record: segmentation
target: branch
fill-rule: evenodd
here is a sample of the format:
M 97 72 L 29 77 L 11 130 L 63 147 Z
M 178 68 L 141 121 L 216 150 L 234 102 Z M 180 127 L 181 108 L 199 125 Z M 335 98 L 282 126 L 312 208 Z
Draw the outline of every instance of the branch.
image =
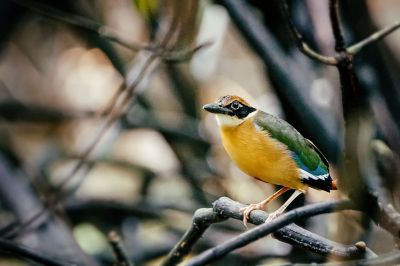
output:
M 329 12 L 331 21 L 332 31 L 334 36 L 335 42 L 335 48 L 336 52 L 340 53 L 346 51 L 344 38 L 341 30 L 340 23 L 338 5 L 338 1 L 336 0 L 330 0 L 329 3 Z
M 360 258 L 364 256 L 371 257 L 377 256 L 369 249 L 366 249 L 357 244 L 353 245 L 343 245 L 329 240 L 300 227 L 295 224 L 291 224 L 277 230 L 274 234 L 275 238 L 281 241 L 289 244 L 309 251 L 324 256 L 329 256 L 340 259 Z M 214 202 L 213 207 L 215 212 L 230 218 L 234 218 L 242 222 L 243 214 L 240 209 L 247 206 L 226 197 L 223 197 Z M 256 225 L 264 224 L 268 216 L 268 212 L 257 210 L 252 212 L 251 211 L 249 222 Z
M 130 50 L 134 51 L 147 50 L 161 57 L 165 62 L 177 63 L 190 60 L 196 52 L 212 44 L 210 41 L 191 48 L 177 51 L 169 50 L 166 52 L 162 45 L 140 43 L 136 43 L 123 39 L 123 34 L 108 26 L 82 16 L 62 11 L 62 10 L 43 4 L 29 0 L 11 0 L 15 3 L 35 13 L 45 17 L 71 25 L 82 28 L 95 34 L 102 38 L 118 44 Z
M 396 21 L 393 25 L 385 27 L 385 28 L 378 31 L 374 33 L 365 39 L 347 48 L 347 52 L 352 55 L 354 55 L 361 51 L 363 48 L 372 43 L 378 41 L 382 39 L 399 28 L 400 26 L 400 21 Z
M 281 4 L 281 8 L 284 18 L 287 22 L 289 29 L 292 34 L 294 40 L 299 50 L 305 54 L 305 55 L 318 62 L 328 65 L 336 65 L 337 61 L 335 57 L 327 56 L 325 56 L 319 53 L 313 49 L 308 45 L 299 31 L 298 31 L 290 17 L 288 5 L 287 0 L 281 0 L 280 3 Z
M 219 215 L 210 208 L 203 208 L 199 209 L 194 213 L 191 227 L 188 229 L 181 239 L 170 252 L 165 260 L 162 265 L 164 266 L 175 265 L 182 261 L 182 260 L 191 250 L 194 245 L 208 228 L 211 224 L 219 222 L 225 219 L 224 217 Z
M 19 169 L 4 157 L 3 154 L 0 154 L 0 200 L 4 207 L 12 211 L 17 221 L 25 221 L 43 211 L 42 219 L 38 219 L 34 225 L 41 224 L 40 229 L 28 235 L 22 235 L 17 239 L 26 243 L 31 243 L 32 236 L 41 240 L 40 247 L 42 251 L 58 257 L 65 256 L 75 263 L 82 265 L 97 265 L 96 261 L 91 257 L 84 253 L 74 239 L 71 232 L 66 224 L 55 216 L 51 215 L 43 205 L 39 198 Z M 22 232 L 13 230 L 22 228 L 18 225 L 11 230 L 17 233 Z M 33 228 L 25 226 L 25 230 Z
M 19 258 L 26 260 L 32 261 L 40 264 L 52 266 L 58 266 L 77 265 L 67 262 L 63 262 L 59 260 L 49 256 L 43 254 L 39 254 L 39 252 L 26 247 L 22 245 L 20 245 L 8 240 L 0 239 L 0 252 L 3 253 L 7 253 Z
M 341 210 L 352 209 L 357 209 L 351 201 L 343 200 L 342 201 L 318 203 L 305 206 L 288 212 L 278 217 L 269 223 L 265 223 L 241 234 L 231 239 L 226 242 L 208 250 L 202 253 L 198 256 L 188 262 L 187 265 L 193 266 L 198 265 L 203 265 L 214 261 L 221 258 L 234 250 L 244 246 L 261 238 L 279 229 L 300 219 L 308 218 L 320 214 Z
M 111 28 L 96 21 L 89 19 L 85 17 L 66 12 L 48 5 L 36 2 L 29 0 L 11 0 L 15 3 L 35 13 L 48 18 L 81 28 L 96 34 L 101 37 L 119 44 L 124 47 L 134 51 L 144 50 L 148 50 L 155 49 L 151 45 L 127 42 L 126 40 L 122 40 L 120 34 L 115 30 Z
M 94 116 L 93 112 L 71 112 L 53 108 L 37 105 L 28 105 L 17 101 L 11 100 L 13 101 L 0 101 L 0 118 L 10 122 L 28 122 L 51 123 L 59 123 L 66 120 L 70 120 L 75 119 L 92 117 Z
M 368 192 L 366 196 L 366 200 L 368 209 L 367 213 L 374 222 L 381 227 L 390 233 L 395 239 L 395 241 L 399 241 L 400 237 L 400 215 L 393 206 L 392 204 L 384 202 L 375 195 L 370 192 Z
M 180 14 L 173 15 L 165 34 L 159 41 L 159 46 L 162 47 L 160 54 L 143 51 L 135 57 L 138 60 L 128 75 L 127 80 L 119 89 L 116 96 L 112 98 L 107 115 L 102 124 L 93 138 L 92 142 L 82 153 L 79 160 L 71 171 L 66 175 L 58 186 L 52 196 L 48 200 L 48 207 L 52 208 L 58 202 L 64 200 L 76 191 L 82 182 L 87 172 L 81 178 L 76 186 L 66 191 L 64 188 L 77 173 L 82 169 L 92 152 L 108 130 L 123 114 L 133 100 L 137 96 L 136 92 L 141 89 L 147 88 L 147 83 L 150 79 L 150 75 L 158 66 L 162 62 L 158 59 L 163 57 L 169 50 L 174 49 L 176 41 L 174 37 L 175 33 L 180 31 L 182 25 L 179 24 Z M 46 211 L 42 209 L 21 224 L 20 228 L 25 228 L 42 216 Z M 180 5 L 181 8 L 186 5 Z M 18 1 L 26 1 L 24 0 L 15 0 Z
M 115 231 L 111 231 L 108 236 L 108 239 L 113 251 L 117 261 L 115 265 L 116 266 L 133 266 L 133 265 L 128 258 L 128 257 L 122 245 L 121 240 L 119 236 Z
M 390 233 L 398 240 L 400 237 L 400 215 L 393 207 L 393 206 L 377 196 L 373 187 L 363 175 L 361 168 L 361 159 L 359 154 L 368 150 L 370 139 L 367 137 L 369 133 L 364 130 L 366 124 L 371 123 L 370 115 L 365 109 L 365 96 L 360 89 L 357 77 L 354 72 L 352 63 L 353 59 L 351 55 L 347 53 L 345 46 L 341 29 L 339 24 L 339 20 L 337 0 L 330 0 L 330 11 L 332 30 L 333 30 L 336 44 L 336 50 L 339 54 L 339 61 L 337 68 L 339 73 L 342 92 L 343 113 L 345 124 L 345 144 L 344 157 L 340 169 L 340 182 L 342 190 L 348 193 L 350 199 L 358 205 L 362 207 L 372 220 Z
M 320 266 L 344 266 L 365 265 L 398 265 L 400 262 L 400 254 L 398 251 L 394 251 L 377 257 L 367 259 L 353 260 L 342 262 L 332 262 L 317 264 L 318 263 L 314 263 L 311 265 Z M 292 264 L 295 265 L 305 265 L 303 264 Z
M 210 224 L 220 222 L 228 218 L 236 219 L 242 222 L 242 212 L 239 210 L 246 205 L 234 201 L 226 197 L 222 197 L 213 203 L 213 209 L 200 209 L 194 213 L 192 225 L 170 253 L 162 265 L 174 265 L 180 262 L 190 251 L 194 245 L 209 226 Z M 340 259 L 347 259 L 367 257 L 372 257 L 376 256 L 371 250 L 360 245 L 342 245 L 329 240 L 306 230 L 294 224 L 290 224 L 276 231 L 274 235 L 277 239 L 284 242 L 324 256 L 331 256 Z M 256 225 L 263 224 L 268 217 L 268 213 L 261 211 L 253 211 L 250 216 L 249 222 Z

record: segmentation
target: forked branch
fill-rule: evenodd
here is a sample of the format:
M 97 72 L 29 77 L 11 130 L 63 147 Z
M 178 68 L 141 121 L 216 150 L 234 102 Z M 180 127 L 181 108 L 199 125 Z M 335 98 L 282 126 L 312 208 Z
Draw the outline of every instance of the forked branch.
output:
M 163 265 L 175 265 L 181 261 L 191 250 L 196 243 L 211 224 L 221 222 L 228 218 L 232 218 L 242 222 L 243 214 L 240 209 L 247 205 L 245 205 L 225 197 L 222 197 L 213 203 L 213 208 L 204 209 L 200 209 L 196 211 L 193 217 L 193 222 L 191 226 L 167 257 Z M 298 247 L 323 256 L 330 256 L 339 259 L 350 259 L 368 257 L 375 257 L 375 254 L 363 245 L 341 245 L 304 229 L 294 224 L 290 224 L 275 231 L 274 236 L 279 240 Z M 257 210 L 251 213 L 249 222 L 256 225 L 263 225 L 268 216 L 267 212 Z
M 351 201 L 343 200 L 341 201 L 317 203 L 298 208 L 288 212 L 280 216 L 268 223 L 265 223 L 247 231 L 215 247 L 205 251 L 188 262 L 187 265 L 193 266 L 198 265 L 204 265 L 219 259 L 231 252 L 278 230 L 283 227 L 301 219 L 305 219 L 319 214 L 328 213 L 341 210 L 352 209 L 357 209 Z

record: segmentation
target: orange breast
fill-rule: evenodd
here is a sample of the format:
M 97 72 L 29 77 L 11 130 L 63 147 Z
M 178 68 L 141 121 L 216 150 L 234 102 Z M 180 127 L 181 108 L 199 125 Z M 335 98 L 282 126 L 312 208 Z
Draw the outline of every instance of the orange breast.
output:
M 224 147 L 231 158 L 242 171 L 251 176 L 268 183 L 280 185 L 295 189 L 304 190 L 307 186 L 300 181 L 300 174 L 295 161 L 291 158 L 290 154 L 285 145 L 270 137 L 266 132 L 258 130 L 254 127 L 252 117 L 238 126 L 234 127 L 221 127 L 221 135 Z

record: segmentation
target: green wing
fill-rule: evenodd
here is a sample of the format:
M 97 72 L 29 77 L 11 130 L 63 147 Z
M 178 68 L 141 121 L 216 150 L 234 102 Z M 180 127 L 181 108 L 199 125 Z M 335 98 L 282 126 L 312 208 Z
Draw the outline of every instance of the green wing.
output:
M 260 129 L 268 132 L 271 137 L 286 145 L 290 151 L 294 153 L 294 158 L 300 167 L 305 166 L 309 171 L 320 170 L 328 172 L 328 163 L 323 155 L 315 146 L 312 142 L 302 136 L 295 128 L 285 121 L 274 116 L 266 113 L 259 110 L 253 118 L 254 122 Z

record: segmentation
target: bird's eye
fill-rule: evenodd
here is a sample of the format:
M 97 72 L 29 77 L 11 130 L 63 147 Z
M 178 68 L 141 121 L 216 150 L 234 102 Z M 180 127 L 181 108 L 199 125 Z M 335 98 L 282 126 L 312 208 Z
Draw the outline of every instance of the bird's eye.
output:
M 241 104 L 237 102 L 233 102 L 231 105 L 231 107 L 233 110 L 237 110 L 241 107 L 243 106 Z

